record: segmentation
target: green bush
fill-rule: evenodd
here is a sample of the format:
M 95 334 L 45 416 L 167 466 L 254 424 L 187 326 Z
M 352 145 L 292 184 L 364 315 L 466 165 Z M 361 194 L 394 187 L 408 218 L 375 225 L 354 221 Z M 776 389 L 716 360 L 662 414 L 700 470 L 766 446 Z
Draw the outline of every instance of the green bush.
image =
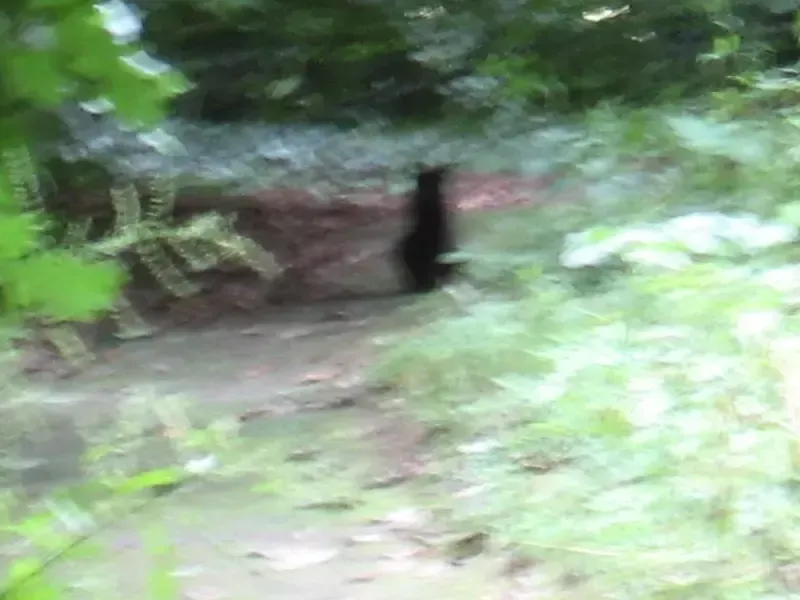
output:
M 3 314 L 17 321 L 35 317 L 50 321 L 86 320 L 113 306 L 123 279 L 117 266 L 107 261 L 92 260 L 75 251 L 52 244 L 53 225 L 42 201 L 38 183 L 40 157 L 36 152 L 44 137 L 58 134 L 57 110 L 66 103 L 91 101 L 95 109 L 113 112 L 132 126 L 155 126 L 164 116 L 164 102 L 187 86 L 181 75 L 147 56 L 138 40 L 140 22 L 121 0 L 99 4 L 89 0 L 31 0 L 0 7 L 0 18 L 3 29 L 0 38 L 0 138 L 0 230 L 3 234 L 0 250 L 0 282 Z
M 299 122 L 318 121 L 357 124 L 370 119 L 439 123 L 449 118 L 466 126 L 512 104 L 526 109 L 582 109 L 610 99 L 642 104 L 666 97 L 679 98 L 725 85 L 727 75 L 760 65 L 772 38 L 770 29 L 758 26 L 772 18 L 771 9 L 750 11 L 751 2 L 700 5 L 694 2 L 651 3 L 605 8 L 587 0 L 519 2 L 491 6 L 479 1 L 442 3 L 434 9 L 426 2 L 413 1 L 393 4 L 346 3 L 335 6 L 313 0 L 287 2 L 183 0 L 169 2 L 137 0 L 145 13 L 145 35 L 161 54 L 184 70 L 198 86 L 179 100 L 177 111 L 183 117 L 220 121 L 255 120 Z

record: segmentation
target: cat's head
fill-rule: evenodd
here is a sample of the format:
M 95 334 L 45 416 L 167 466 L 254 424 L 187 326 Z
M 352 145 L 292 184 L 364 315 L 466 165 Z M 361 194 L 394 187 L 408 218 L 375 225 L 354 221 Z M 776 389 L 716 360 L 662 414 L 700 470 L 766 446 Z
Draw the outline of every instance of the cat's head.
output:
M 454 165 L 448 164 L 442 164 L 431 166 L 419 163 L 417 165 L 417 183 L 418 187 L 426 187 L 439 186 L 445 183 L 452 171 Z

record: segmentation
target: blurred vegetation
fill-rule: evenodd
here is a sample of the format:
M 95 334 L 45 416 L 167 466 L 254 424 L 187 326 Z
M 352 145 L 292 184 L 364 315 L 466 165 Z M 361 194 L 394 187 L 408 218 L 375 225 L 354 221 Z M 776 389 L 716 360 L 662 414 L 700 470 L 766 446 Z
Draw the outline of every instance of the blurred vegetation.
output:
M 590 112 L 583 171 L 587 197 L 566 204 L 522 209 L 477 223 L 472 257 L 493 256 L 495 267 L 485 266 L 483 275 L 524 255 L 526 264 L 512 268 L 517 286 L 513 294 L 498 291 L 475 304 L 464 291 L 453 290 L 448 314 L 412 336 L 400 335 L 383 359 L 375 377 L 403 388 L 421 417 L 451 433 L 440 447 L 442 459 L 481 492 L 454 506 L 454 518 L 468 528 L 481 527 L 536 561 L 546 597 L 561 598 L 567 587 L 575 597 L 658 598 L 741 598 L 792 597 L 798 590 L 789 572 L 799 560 L 797 494 L 800 440 L 796 414 L 800 284 L 798 267 L 797 132 L 794 102 L 785 100 L 791 84 L 766 86 L 762 81 L 735 103 L 727 93 L 694 114 L 662 106 L 634 111 L 604 109 Z M 665 157 L 667 166 L 647 172 L 631 168 L 631 157 Z M 722 116 L 746 107 L 747 120 Z M 769 111 L 756 108 L 769 96 Z
M 0 13 L 4 29 L 0 41 L 0 152 L 3 159 L 0 174 L 0 203 L 3 207 L 3 227 L 8 233 L 4 238 L 9 247 L 5 253 L 2 283 L 4 314 L 18 320 L 39 317 L 60 320 L 87 319 L 114 304 L 121 277 L 113 290 L 108 263 L 88 259 L 53 243 L 58 225 L 45 203 L 39 179 L 42 157 L 37 151 L 41 142 L 59 131 L 46 127 L 57 123 L 55 111 L 65 103 L 104 98 L 114 106 L 119 116 L 136 125 L 154 125 L 162 116 L 165 98 L 185 88 L 184 78 L 170 70 L 149 71 L 136 38 L 136 23 L 125 20 L 124 4 L 111 4 L 103 10 L 90 1 L 42 2 L 32 0 L 5 5 Z M 87 267 L 86 276 L 71 270 Z
M 481 531 L 533 558 L 552 586 L 537 589 L 538 597 L 730 599 L 794 597 L 799 593 L 795 574 L 800 560 L 797 484 L 800 459 L 797 387 L 800 275 L 796 266 L 800 204 L 797 14 L 800 1 L 640 2 L 614 7 L 583 1 L 341 3 L 211 0 L 95 4 L 88 0 L 15 0 L 0 7 L 0 269 L 4 346 L 29 324 L 87 321 L 120 305 L 124 272 L 117 252 L 139 245 L 147 250 L 207 246 L 190 259 L 207 265 L 209 240 L 256 265 L 257 250 L 218 235 L 230 225 L 209 217 L 184 227 L 169 221 L 170 190 L 143 206 L 133 189 L 105 179 L 125 232 L 112 228 L 93 239 L 67 233 L 82 229 L 63 208 L 62 192 L 39 189 L 53 158 L 44 142 L 63 135 L 60 109 L 77 105 L 94 115 L 112 115 L 138 130 L 161 126 L 169 116 L 218 122 L 325 123 L 342 127 L 376 121 L 397 128 L 433 123 L 477 130 L 497 115 L 569 114 L 582 129 L 565 144 L 573 178 L 583 193 L 571 201 L 475 217 L 467 249 L 477 285 L 454 288 L 421 304 L 441 318 L 391 341 L 373 377 L 400 388 L 419 417 L 446 430 L 439 459 L 478 492 L 449 505 L 455 523 Z M 47 567 L 75 541 L 75 533 L 55 535 L 78 500 L 34 507 L 28 520 L 0 517 L 4 536 L 29 539 L 40 558 L 17 559 L 0 580 L 0 599 L 56 597 Z M 226 457 L 228 430 L 184 433 L 193 427 L 173 414 L 163 420 L 188 447 L 169 455 L 169 466 L 141 473 L 126 463 L 94 475 L 91 501 L 126 498 L 145 489 L 175 486 L 197 448 Z M 87 453 L 89 463 L 130 452 L 123 437 L 110 436 Z M 10 374 L 0 436 L 17 434 Z M 62 186 L 74 183 L 67 168 L 53 176 Z M 178 597 L 166 584 L 154 597 Z M 529 144 L 518 149 L 522 162 L 532 150 Z
M 167 3 L 142 0 L 146 37 L 162 57 L 181 68 L 198 85 L 178 100 L 177 114 L 220 122 L 243 119 L 356 123 L 370 117 L 419 122 L 456 118 L 464 123 L 515 103 L 529 110 L 535 107 L 574 111 L 611 99 L 640 104 L 702 92 L 724 84 L 726 75 L 771 64 L 792 64 L 798 58 L 792 30 L 795 2 L 639 2 L 609 6 L 585 0 L 487 3 L 475 1 L 434 5 L 416 0 L 393 3 L 348 2 L 334 8 L 325 3 L 252 0 L 234 2 L 183 0 Z

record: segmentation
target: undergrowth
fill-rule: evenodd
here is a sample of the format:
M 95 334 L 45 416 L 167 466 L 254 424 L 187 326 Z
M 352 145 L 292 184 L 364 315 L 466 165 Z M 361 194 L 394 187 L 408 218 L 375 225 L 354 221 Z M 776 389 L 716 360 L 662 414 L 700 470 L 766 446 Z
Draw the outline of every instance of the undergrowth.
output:
M 653 110 L 619 114 L 609 107 L 593 113 L 579 168 L 587 197 L 545 207 L 518 209 L 491 218 L 469 252 L 485 289 L 452 292 L 459 314 L 442 318 L 396 342 L 385 354 L 374 375 L 400 387 L 424 419 L 446 426 L 454 443 L 442 448 L 442 459 L 453 465 L 452 472 L 477 490 L 452 505 L 454 518 L 492 533 L 494 537 L 538 559 L 537 570 L 551 578 L 550 597 L 725 599 L 784 597 L 795 593 L 800 540 L 797 535 L 798 401 L 800 269 L 795 266 L 800 209 L 790 194 L 797 188 L 795 124 L 791 117 L 770 115 L 733 124 L 706 113 Z M 105 467 L 92 473 L 89 510 L 71 498 L 45 499 L 20 519 L 9 512 L 19 498 L 2 498 L 1 539 L 24 540 L 25 548 L 1 580 L 0 600 L 60 597 L 50 568 L 104 523 L 149 502 L 147 490 L 170 490 L 196 469 L 199 449 L 223 455 L 230 431 L 195 432 L 176 410 L 161 417 L 167 440 L 177 440 L 164 465 L 138 472 L 129 461 L 140 442 L 140 430 L 93 441 L 86 458 Z M 168 560 L 154 568 L 152 597 L 178 597 L 172 566 Z M 146 242 L 163 241 L 152 228 L 144 230 Z M 144 413 L 161 400 L 149 398 Z M 493 277 L 503 267 L 510 277 Z
M 553 578 L 553 598 L 574 592 L 576 597 L 718 599 L 786 597 L 799 591 L 791 574 L 800 562 L 800 514 L 796 485 L 798 461 L 798 397 L 800 268 L 796 267 L 798 206 L 786 191 L 799 185 L 789 125 L 772 118 L 732 125 L 704 116 L 667 116 L 650 113 L 617 122 L 616 148 L 604 147 L 601 136 L 587 144 L 588 156 L 600 154 L 607 167 L 583 171 L 590 183 L 588 198 L 569 206 L 554 206 L 516 213 L 504 229 L 493 223 L 473 257 L 480 263 L 482 251 L 494 261 L 505 243 L 538 263 L 524 268 L 510 259 L 518 291 L 514 295 L 487 290 L 482 301 L 463 305 L 457 316 L 445 317 L 393 345 L 374 374 L 405 389 L 410 404 L 424 419 L 449 428 L 454 439 L 441 451 L 457 473 L 481 491 L 453 505 L 454 515 L 539 559 L 537 570 Z M 667 165 L 649 174 L 650 187 L 627 186 L 618 167 L 632 156 L 653 153 L 659 147 Z M 606 131 L 613 125 L 607 112 L 602 122 Z

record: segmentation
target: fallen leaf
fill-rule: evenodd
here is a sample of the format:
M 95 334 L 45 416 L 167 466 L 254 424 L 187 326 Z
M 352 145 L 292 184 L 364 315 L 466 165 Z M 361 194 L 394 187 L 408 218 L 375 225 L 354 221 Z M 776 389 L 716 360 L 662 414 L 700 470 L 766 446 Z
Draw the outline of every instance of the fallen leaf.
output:
M 392 529 L 399 529 L 403 530 L 412 529 L 416 529 L 431 521 L 430 514 L 426 511 L 412 507 L 399 509 L 390 513 L 376 522 L 388 525 Z
M 450 543 L 447 549 L 447 553 L 453 561 L 457 563 L 484 553 L 487 549 L 490 536 L 482 532 L 476 532 L 460 538 Z
M 297 328 L 288 330 L 281 333 L 279 337 L 282 339 L 292 339 L 303 336 L 310 335 L 312 332 L 311 328 Z
M 246 336 L 259 336 L 264 334 L 264 332 L 261 328 L 253 326 L 255 327 L 251 327 L 245 328 L 240 330 L 240 334 Z
M 519 552 L 513 552 L 506 560 L 502 570 L 503 575 L 511 577 L 516 577 L 529 571 L 535 567 L 538 562 L 533 557 L 527 556 Z
M 330 512 L 340 512 L 352 510 L 356 507 L 356 502 L 348 499 L 336 499 L 332 500 L 311 502 L 299 505 L 298 508 L 305 510 L 322 510 Z
M 270 368 L 267 366 L 261 366 L 244 370 L 243 376 L 249 378 L 259 377 L 270 373 Z
M 338 550 L 334 548 L 317 548 L 308 547 L 304 548 L 290 548 L 274 551 L 261 551 L 255 550 L 247 553 L 247 557 L 252 558 L 264 558 L 267 560 L 269 567 L 276 571 L 288 571 L 295 570 L 324 563 L 332 559 L 338 555 Z
M 485 492 L 490 489 L 490 486 L 484 484 L 469 486 L 455 492 L 453 497 L 460 498 L 469 498 L 477 496 Z
M 343 311 L 332 311 L 334 312 L 326 313 L 321 319 L 323 322 L 328 321 L 345 321 L 350 318 L 349 314 Z M 355 323 L 356 326 L 360 323 Z
M 465 454 L 484 454 L 499 447 L 501 443 L 495 440 L 478 440 L 470 443 L 459 445 L 457 448 L 458 452 Z
M 268 408 L 258 408 L 249 410 L 239 415 L 238 420 L 241 424 L 242 423 L 250 421 L 266 416 L 270 416 L 275 413 L 274 409 Z
M 383 553 L 383 558 L 386 559 L 396 561 L 408 561 L 422 554 L 424 550 L 418 547 L 406 546 L 405 547 L 397 548 L 389 552 Z
M 380 477 L 374 479 L 363 486 L 363 489 L 368 490 L 384 489 L 397 486 L 407 482 L 411 479 L 412 475 L 411 473 L 395 473 Z
M 301 379 L 300 384 L 308 384 L 317 383 L 328 380 L 334 378 L 337 374 L 337 372 L 332 370 L 326 370 L 328 371 L 323 371 L 308 373 Z
M 306 462 L 312 460 L 317 457 L 320 453 L 320 448 L 307 448 L 305 449 L 298 449 L 291 452 L 289 454 L 287 457 L 287 461 L 296 462 Z
M 368 533 L 364 534 L 358 534 L 350 536 L 346 541 L 347 545 L 351 545 L 373 543 L 377 543 L 382 542 L 386 540 L 386 536 L 379 533 Z

